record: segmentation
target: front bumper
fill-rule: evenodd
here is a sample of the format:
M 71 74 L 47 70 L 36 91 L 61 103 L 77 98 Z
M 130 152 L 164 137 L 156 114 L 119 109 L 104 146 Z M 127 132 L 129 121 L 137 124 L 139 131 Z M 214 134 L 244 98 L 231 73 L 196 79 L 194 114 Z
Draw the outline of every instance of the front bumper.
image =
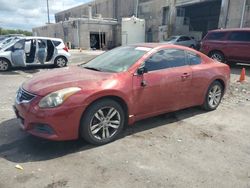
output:
M 75 106 L 63 105 L 55 108 L 47 109 L 42 109 L 38 107 L 39 98 L 35 98 L 37 99 L 29 103 L 17 104 L 16 102 L 13 107 L 17 117 L 20 121 L 20 125 L 22 129 L 35 136 L 40 137 L 51 140 L 61 141 L 66 140 L 73 140 L 79 138 L 79 131 L 80 121 L 85 108 L 84 106 Z

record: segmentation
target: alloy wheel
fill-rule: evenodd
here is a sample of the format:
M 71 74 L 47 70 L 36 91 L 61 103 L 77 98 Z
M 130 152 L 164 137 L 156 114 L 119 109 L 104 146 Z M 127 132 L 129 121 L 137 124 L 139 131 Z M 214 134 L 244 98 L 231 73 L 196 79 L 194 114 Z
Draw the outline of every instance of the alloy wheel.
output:
M 5 60 L 0 60 L 0 71 L 4 71 L 8 70 L 9 66 L 8 62 L 4 61 Z
M 210 90 L 208 96 L 208 101 L 209 105 L 213 108 L 215 108 L 219 105 L 222 95 L 222 90 L 220 86 L 216 84 L 216 85 L 213 86 Z
M 117 110 L 113 107 L 103 107 L 96 112 L 92 118 L 91 122 L 90 123 L 90 129 L 92 136 L 99 140 L 103 140 L 108 139 L 115 135 L 119 128 L 121 124 L 121 116 L 118 110 Z
M 215 53 L 211 55 L 211 58 L 220 62 L 223 62 L 223 58 L 220 54 L 216 53 Z
M 63 57 L 59 57 L 56 61 L 57 66 L 60 67 L 64 67 L 66 65 L 66 61 Z

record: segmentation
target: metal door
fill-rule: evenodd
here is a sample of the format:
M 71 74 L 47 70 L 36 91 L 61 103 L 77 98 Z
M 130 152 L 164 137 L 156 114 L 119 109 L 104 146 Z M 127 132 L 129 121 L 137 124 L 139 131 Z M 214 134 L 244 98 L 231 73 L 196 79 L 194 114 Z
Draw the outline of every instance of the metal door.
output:
M 18 66 L 20 66 L 25 67 L 26 65 L 26 57 L 24 48 L 25 44 L 25 39 L 21 39 L 12 46 L 11 58 L 13 65 Z

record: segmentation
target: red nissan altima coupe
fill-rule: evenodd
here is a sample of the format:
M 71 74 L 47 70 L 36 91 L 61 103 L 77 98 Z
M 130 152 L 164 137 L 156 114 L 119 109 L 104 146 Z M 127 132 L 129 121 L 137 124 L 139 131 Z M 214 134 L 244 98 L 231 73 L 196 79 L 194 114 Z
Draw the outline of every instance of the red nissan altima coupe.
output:
M 80 137 L 84 138 L 87 142 L 98 145 L 105 144 L 114 140 L 122 130 L 125 124 L 131 125 L 136 121 L 146 118 L 194 106 L 202 106 L 206 111 L 214 110 L 218 107 L 228 85 L 230 76 L 230 70 L 228 66 L 211 59 L 201 53 L 186 47 L 162 44 L 138 44 L 114 49 L 99 56 L 85 64 L 78 66 L 50 71 L 38 74 L 31 79 L 22 84 L 17 93 L 16 100 L 14 108 L 22 128 L 33 135 L 52 140 L 69 140 L 76 139 Z

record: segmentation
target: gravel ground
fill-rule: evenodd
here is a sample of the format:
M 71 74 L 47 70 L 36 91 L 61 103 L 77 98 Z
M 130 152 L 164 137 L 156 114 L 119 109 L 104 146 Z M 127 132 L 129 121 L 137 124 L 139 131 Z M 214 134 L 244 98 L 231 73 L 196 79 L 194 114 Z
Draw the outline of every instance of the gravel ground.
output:
M 94 147 L 85 143 L 81 140 L 65 142 L 52 142 L 31 136 L 20 130 L 12 108 L 15 92 L 20 84 L 38 71 L 48 71 L 47 68 L 41 69 L 24 69 L 0 74 L 0 165 L 0 188 L 24 187 L 28 188 L 89 187 L 195 187 L 235 187 L 246 188 L 250 187 L 250 83 L 246 82 L 242 84 L 237 82 L 242 66 L 234 66 L 232 70 L 230 87 L 219 108 L 212 112 L 205 112 L 197 108 L 191 108 L 141 121 L 126 130 L 117 141 L 101 147 Z M 77 63 L 81 61 L 86 61 L 96 55 L 89 52 L 77 52 L 73 53 L 72 62 Z M 247 67 L 247 78 L 250 82 L 250 67 Z M 21 166 L 23 170 L 15 168 L 17 164 Z

